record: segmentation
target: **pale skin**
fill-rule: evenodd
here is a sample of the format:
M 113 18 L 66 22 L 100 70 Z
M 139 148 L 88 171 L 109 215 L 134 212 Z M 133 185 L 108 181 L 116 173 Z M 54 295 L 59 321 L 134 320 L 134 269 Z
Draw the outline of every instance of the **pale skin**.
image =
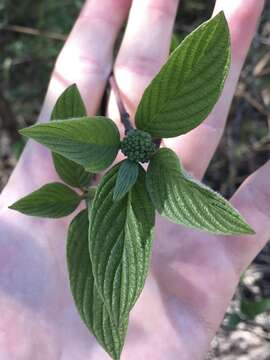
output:
M 248 178 L 233 197 L 231 201 L 256 231 L 256 235 L 231 237 L 214 236 L 172 224 L 158 216 L 151 268 L 143 293 L 131 314 L 129 330 L 122 356 L 122 360 L 159 359 L 203 360 L 222 319 L 239 280 L 239 276 L 270 238 L 270 161 Z M 69 289 L 65 259 L 65 249 L 68 219 L 51 220 L 28 217 L 7 209 L 8 205 L 46 183 L 57 180 L 48 151 L 41 146 L 30 141 L 0 198 L 0 360 L 103 360 L 110 359 L 89 333 L 77 314 Z M 129 15 L 126 32 L 114 66 L 115 75 L 127 108 L 133 119 L 136 107 L 145 88 L 167 58 L 172 29 L 178 4 L 175 0 L 132 0 L 88 0 L 85 5 L 58 59 L 39 120 L 47 121 L 56 99 L 69 84 L 77 82 L 91 116 L 96 113 L 107 79 L 112 67 L 112 50 L 115 39 L 123 23 Z M 265 2 L 261 0 L 217 0 L 214 12 L 224 9 L 230 27 L 233 51 L 231 72 L 222 96 L 212 113 L 202 125 L 185 136 L 165 141 L 165 144 L 177 152 L 184 166 L 197 178 L 202 178 L 220 139 L 240 72 Z M 108 115 L 119 124 L 119 114 L 112 95 L 108 108 Z

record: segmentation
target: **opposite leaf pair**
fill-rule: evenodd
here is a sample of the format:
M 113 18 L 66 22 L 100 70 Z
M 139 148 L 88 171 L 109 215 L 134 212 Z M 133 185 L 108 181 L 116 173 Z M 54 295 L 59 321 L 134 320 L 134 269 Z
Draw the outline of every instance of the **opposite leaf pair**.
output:
M 15 203 L 12 208 L 30 215 L 56 217 L 69 214 L 76 208 L 81 200 L 86 199 L 87 208 L 77 215 L 70 225 L 67 246 L 67 255 L 71 289 L 81 317 L 103 347 L 115 359 L 119 359 L 124 342 L 130 312 L 143 288 L 149 267 L 155 219 L 155 209 L 173 222 L 218 234 L 250 234 L 254 232 L 236 210 L 218 194 L 190 177 L 181 166 L 175 152 L 166 148 L 159 149 L 159 139 L 177 136 L 186 133 L 200 124 L 212 109 L 219 97 L 229 70 L 230 58 L 229 32 L 224 14 L 220 13 L 216 17 L 202 25 L 190 35 L 177 47 L 159 73 L 144 92 L 135 116 L 136 129 L 126 129 L 126 136 L 121 142 L 118 129 L 112 120 L 105 117 L 87 117 L 81 97 L 75 85 L 68 88 L 57 101 L 50 124 L 39 124 L 23 130 L 22 134 L 38 141 L 52 150 L 55 168 L 62 180 L 71 186 L 80 189 L 81 195 L 63 184 L 49 184 Z M 96 190 L 90 184 L 93 174 L 104 170 L 112 164 L 120 148 L 127 158 L 107 171 Z M 150 161 L 146 173 L 140 163 Z
M 220 96 L 230 65 L 230 43 L 228 27 L 223 11 L 215 17 L 202 25 L 185 39 L 173 52 L 167 62 L 145 91 L 139 104 L 135 117 L 137 129 L 141 130 L 151 135 L 153 139 L 173 137 L 186 133 L 200 124 L 210 112 Z M 104 170 L 113 162 L 120 147 L 120 137 L 117 127 L 110 119 L 102 117 L 86 118 L 82 110 L 76 117 L 81 119 L 64 120 L 64 123 L 58 121 L 48 124 L 40 124 L 21 131 L 23 135 L 33 138 L 63 156 L 80 164 L 90 171 L 97 172 Z M 54 112 L 53 119 L 64 119 L 57 116 L 59 112 Z

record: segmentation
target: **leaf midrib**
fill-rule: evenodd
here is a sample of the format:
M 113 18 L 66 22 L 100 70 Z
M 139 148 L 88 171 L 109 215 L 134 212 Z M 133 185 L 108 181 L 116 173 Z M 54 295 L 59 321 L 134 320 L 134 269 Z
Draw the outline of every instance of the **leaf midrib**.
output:
M 168 103 L 175 101 L 176 98 L 177 100 L 177 95 L 172 98 L 168 98 L 163 104 L 158 112 L 150 119 L 148 120 L 150 124 L 151 123 L 155 122 L 157 118 L 163 114 L 168 106 Z M 186 75 L 185 81 L 192 81 L 193 75 L 192 73 L 196 71 L 197 63 L 199 62 L 198 59 L 195 66 L 194 64 L 193 72 L 189 71 L 189 75 L 187 77 Z M 175 93 L 178 93 L 181 89 L 182 83 L 177 86 Z M 195 90 L 191 90 L 188 92 L 184 93 L 184 96 L 188 95 L 194 91 Z M 205 64 L 205 66 L 201 69 L 199 70 L 202 71 L 209 66 L 209 64 Z M 211 60 L 214 61 L 215 61 L 216 58 L 218 58 L 218 54 L 216 57 Z M 196 102 L 199 100 L 196 100 L 189 105 Z M 219 84 L 216 86 L 219 87 Z

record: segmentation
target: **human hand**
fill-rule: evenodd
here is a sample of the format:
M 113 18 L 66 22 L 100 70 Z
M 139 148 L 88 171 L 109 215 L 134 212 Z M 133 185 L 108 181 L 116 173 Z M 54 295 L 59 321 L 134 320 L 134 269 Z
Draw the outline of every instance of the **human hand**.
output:
M 223 237 L 210 235 L 174 225 L 159 217 L 157 223 L 151 270 L 144 290 L 131 315 L 130 327 L 122 359 L 168 359 L 195 360 L 203 359 L 210 342 L 222 319 L 241 273 L 270 237 L 269 219 L 270 215 L 268 178 L 270 174 L 269 162 L 245 182 L 231 201 L 256 231 L 256 236 Z M 52 220 L 29 218 L 6 209 L 9 204 L 47 182 L 55 180 L 56 175 L 53 169 L 49 152 L 38 144 L 29 142 L 8 184 L 1 195 L 0 202 L 1 282 L 0 308 L 2 314 L 0 323 L 1 337 L 0 357 L 4 360 L 57 360 L 109 359 L 90 335 L 79 318 L 69 291 L 65 259 L 65 245 L 67 220 Z M 112 47 L 120 27 L 130 12 L 127 30 L 114 67 L 115 76 L 125 103 L 132 118 L 141 95 L 168 55 L 171 33 L 178 2 L 174 0 L 134 0 L 130 10 L 131 0 L 92 0 L 87 2 L 67 42 L 58 59 L 40 117 L 40 121 L 47 121 L 56 98 L 70 83 L 77 82 L 86 103 L 89 114 L 95 114 L 112 66 Z M 190 133 L 179 138 L 166 140 L 165 145 L 174 149 L 179 155 L 184 166 L 198 178 L 202 177 L 216 148 L 224 127 L 228 111 L 242 65 L 263 6 L 263 0 L 217 0 L 215 11 L 224 10 L 228 19 L 232 36 L 233 58 L 231 72 L 222 96 L 214 110 L 205 122 Z M 118 110 L 112 95 L 108 107 L 108 113 L 120 126 Z

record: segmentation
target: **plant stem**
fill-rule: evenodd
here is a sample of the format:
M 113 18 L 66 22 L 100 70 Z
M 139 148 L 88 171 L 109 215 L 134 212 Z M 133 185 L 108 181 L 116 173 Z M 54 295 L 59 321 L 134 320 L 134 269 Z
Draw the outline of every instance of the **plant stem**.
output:
M 110 75 L 109 82 L 111 88 L 114 93 L 119 111 L 120 115 L 120 119 L 125 129 L 125 134 L 127 134 L 127 132 L 133 129 L 128 112 L 126 110 L 122 100 L 121 97 L 119 88 L 117 84 L 114 76 L 113 73 Z
M 38 29 L 27 27 L 15 25 L 7 25 L 3 27 L 4 30 L 9 31 L 21 33 L 25 34 L 30 35 L 45 37 L 49 39 L 64 41 L 68 38 L 67 37 L 66 35 L 50 32 L 44 31 Z
M 133 129 L 128 112 L 127 112 L 121 97 L 119 88 L 117 84 L 113 73 L 112 72 L 109 78 L 109 83 L 111 87 L 111 88 L 114 93 L 119 111 L 120 115 L 120 119 L 125 129 L 125 134 L 129 133 L 127 132 Z M 154 140 L 153 140 L 157 147 L 158 148 L 160 148 L 161 143 L 162 139 L 156 139 Z

